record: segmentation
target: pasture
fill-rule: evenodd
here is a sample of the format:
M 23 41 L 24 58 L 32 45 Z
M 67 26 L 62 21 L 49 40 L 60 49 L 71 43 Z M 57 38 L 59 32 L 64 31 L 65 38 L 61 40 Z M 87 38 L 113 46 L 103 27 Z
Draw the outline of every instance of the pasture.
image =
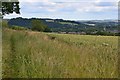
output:
M 3 78 L 114 78 L 118 77 L 117 69 L 118 51 L 118 37 L 116 36 L 100 36 L 82 35 L 62 34 L 35 32 L 26 30 L 20 31 L 4 28 L 6 29 L 3 29 L 2 45 L 2 58 Z

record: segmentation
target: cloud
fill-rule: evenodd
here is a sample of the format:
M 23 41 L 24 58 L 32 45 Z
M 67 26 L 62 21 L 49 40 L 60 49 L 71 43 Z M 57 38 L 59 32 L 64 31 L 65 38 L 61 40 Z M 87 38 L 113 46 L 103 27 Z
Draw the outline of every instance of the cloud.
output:
M 18 0 L 21 2 L 119 2 L 119 0 Z
M 38 13 L 40 11 L 57 12 L 57 10 L 60 14 L 62 11 L 62 13 L 66 12 L 64 13 L 72 11 L 73 12 L 78 12 L 76 11 L 81 12 L 93 12 L 91 11 L 96 12 L 94 11 L 98 12 L 106 10 L 110 10 L 111 9 L 116 8 L 118 7 L 114 4 L 118 4 L 114 2 L 111 1 L 118 1 L 116 0 L 109 0 L 109 2 L 105 2 L 105 0 L 90 0 L 92 1 L 88 0 L 71 0 L 67 1 L 63 0 L 27 0 L 25 1 L 28 3 L 24 5 L 26 5 L 30 6 L 26 8 L 29 8 L 25 10 L 34 10 L 30 12 L 35 12 L 37 11 L 34 11 L 38 9 Z M 24 1 L 26 0 L 24 0 L 20 0 L 21 2 Z
M 97 15 L 99 14 L 108 16 L 106 15 L 111 14 L 113 15 L 113 12 L 117 12 L 117 0 L 110 0 L 107 2 L 104 0 L 68 0 L 70 1 L 66 0 L 19 0 L 20 2 L 21 11 L 21 15 L 25 17 L 25 16 L 27 17 L 31 16 L 30 17 L 34 16 L 32 17 L 46 17 L 44 16 L 48 17 L 52 16 L 52 17 L 56 16 L 65 18 L 73 16 L 71 17 L 73 18 L 77 18 L 77 16 L 82 17 L 82 15 L 86 15 L 89 18 L 88 16 L 91 16 L 91 14 Z M 10 16 L 13 17 L 15 16 Z M 9 17 L 8 15 L 7 17 Z M 116 2 L 113 2 L 114 1 Z M 104 13 L 106 14 L 103 14 Z
M 100 2 L 95 5 L 99 6 L 114 6 L 116 5 L 112 2 Z
M 36 0 L 36 2 L 31 2 L 32 3 L 27 2 L 23 2 L 21 3 L 22 7 L 21 8 L 22 14 L 28 13 L 26 14 L 32 14 L 37 15 L 35 14 L 44 15 L 68 15 L 75 14 L 73 15 L 80 13 L 78 14 L 85 13 L 95 13 L 95 12 L 99 13 L 103 13 L 105 11 L 109 11 L 107 12 L 115 10 L 117 11 L 117 5 L 116 7 L 115 2 L 102 2 L 99 0 L 92 2 L 52 2 L 51 0 L 51 2 L 48 0 L 44 0 L 40 2 L 37 2 L 38 1 Z M 110 14 L 109 12 L 108 14 Z

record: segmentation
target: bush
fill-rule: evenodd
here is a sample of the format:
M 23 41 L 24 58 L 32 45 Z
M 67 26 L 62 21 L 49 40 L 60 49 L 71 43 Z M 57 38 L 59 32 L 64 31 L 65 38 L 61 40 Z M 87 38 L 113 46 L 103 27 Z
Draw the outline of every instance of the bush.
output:
M 8 23 L 6 20 L 2 20 L 2 27 L 9 27 L 8 24 Z
M 97 35 L 101 35 L 110 36 L 114 36 L 115 34 L 110 32 L 104 31 L 99 31 L 95 34 Z
M 37 31 L 46 32 L 50 32 L 51 31 L 49 27 L 48 29 L 48 26 L 43 23 L 42 21 L 38 20 L 32 20 L 32 28 L 30 29 Z
M 46 27 L 44 31 L 45 32 L 52 32 L 50 28 Z
M 38 31 L 44 31 L 46 27 L 47 26 L 43 24 L 42 21 L 38 20 L 32 20 L 32 28 L 30 29 Z
M 17 30 L 27 30 L 27 28 L 18 26 L 11 26 L 12 29 Z

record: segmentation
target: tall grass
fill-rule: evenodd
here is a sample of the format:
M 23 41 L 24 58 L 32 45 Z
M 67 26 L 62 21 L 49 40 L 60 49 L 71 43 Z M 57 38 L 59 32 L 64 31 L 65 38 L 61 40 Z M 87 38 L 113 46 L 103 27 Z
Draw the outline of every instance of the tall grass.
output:
M 91 36 L 73 35 L 51 34 L 39 32 L 25 31 L 17 31 L 9 29 L 3 29 L 3 77 L 8 78 L 35 78 L 86 78 L 84 77 L 91 78 L 113 78 L 117 77 L 117 37 L 112 36 L 108 37 L 102 36 Z M 107 45 L 104 44 L 109 44 Z

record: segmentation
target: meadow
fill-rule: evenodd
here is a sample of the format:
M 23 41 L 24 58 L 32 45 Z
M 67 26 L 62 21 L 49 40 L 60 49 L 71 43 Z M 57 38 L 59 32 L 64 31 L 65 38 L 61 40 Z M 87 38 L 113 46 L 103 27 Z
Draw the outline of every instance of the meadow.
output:
M 117 68 L 118 52 L 118 37 L 116 36 L 102 36 L 82 35 L 62 34 L 51 33 L 37 32 L 26 30 L 21 31 L 4 28 L 3 30 L 2 45 L 2 52 L 3 50 L 2 58 L 3 78 L 117 78 L 118 76 Z

